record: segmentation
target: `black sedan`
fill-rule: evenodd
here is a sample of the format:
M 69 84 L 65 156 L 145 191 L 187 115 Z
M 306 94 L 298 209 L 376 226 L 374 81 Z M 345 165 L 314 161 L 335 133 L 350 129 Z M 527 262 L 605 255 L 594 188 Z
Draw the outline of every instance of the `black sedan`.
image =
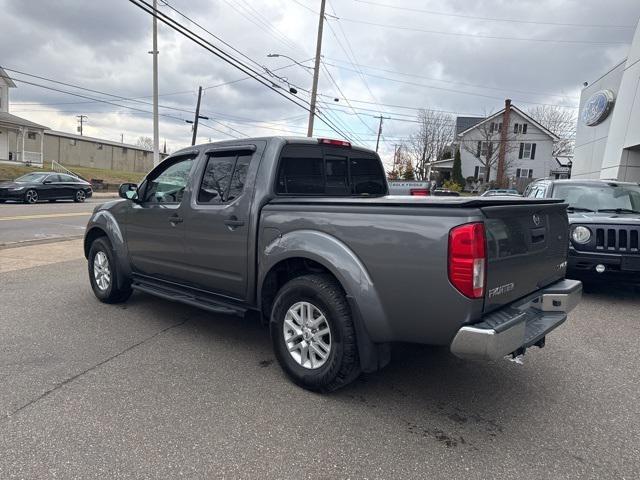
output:
M 76 202 L 83 202 L 88 198 L 92 196 L 92 191 L 91 184 L 79 178 L 70 175 L 53 172 L 33 172 L 20 177 L 11 182 L 0 182 L 0 204 L 8 200 L 20 201 L 26 203 L 35 203 L 42 200 L 52 202 L 58 200 L 72 200 Z

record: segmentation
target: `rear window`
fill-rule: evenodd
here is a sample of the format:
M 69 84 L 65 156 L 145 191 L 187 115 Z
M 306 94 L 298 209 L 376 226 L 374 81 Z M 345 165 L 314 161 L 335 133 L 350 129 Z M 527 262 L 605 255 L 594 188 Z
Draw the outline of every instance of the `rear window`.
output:
M 368 153 L 341 148 L 325 146 L 303 145 L 288 145 L 283 148 L 281 156 L 277 178 L 276 193 L 282 195 L 366 196 L 377 196 L 386 194 L 386 187 L 385 176 L 379 160 L 376 156 Z

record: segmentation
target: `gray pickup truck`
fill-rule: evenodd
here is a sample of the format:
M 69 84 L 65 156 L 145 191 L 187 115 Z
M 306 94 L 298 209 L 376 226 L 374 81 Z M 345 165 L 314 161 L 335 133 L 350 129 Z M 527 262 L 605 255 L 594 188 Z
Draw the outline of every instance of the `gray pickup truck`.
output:
M 314 391 L 330 391 L 349 383 L 361 373 L 378 370 L 390 360 L 390 342 L 412 342 L 448 346 L 453 354 L 466 359 L 495 360 L 507 355 L 520 355 L 530 346 L 544 347 L 546 335 L 563 322 L 582 296 L 581 282 L 564 279 L 567 262 L 568 236 L 566 204 L 552 199 L 449 197 L 390 197 L 382 163 L 376 153 L 336 140 L 276 137 L 235 140 L 187 148 L 172 155 L 151 171 L 140 185 L 125 184 L 120 187 L 120 199 L 97 207 L 88 222 L 84 242 L 91 285 L 97 298 L 105 303 L 125 302 L 133 290 L 217 312 L 255 313 L 269 325 L 275 356 L 294 383 Z

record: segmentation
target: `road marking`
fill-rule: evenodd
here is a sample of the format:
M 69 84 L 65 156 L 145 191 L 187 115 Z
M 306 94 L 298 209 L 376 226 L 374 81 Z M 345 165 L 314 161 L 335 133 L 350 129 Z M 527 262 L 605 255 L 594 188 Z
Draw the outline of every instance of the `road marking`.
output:
M 65 217 L 87 216 L 93 212 L 76 212 L 74 213 L 67 213 L 45 214 L 26 215 L 20 216 L 4 217 L 0 217 L 0 221 L 24 220 L 52 218 Z
M 76 239 L 74 240 L 62 241 L 54 243 L 18 247 L 0 250 L 0 273 L 8 272 L 73 260 L 84 259 L 83 239 Z

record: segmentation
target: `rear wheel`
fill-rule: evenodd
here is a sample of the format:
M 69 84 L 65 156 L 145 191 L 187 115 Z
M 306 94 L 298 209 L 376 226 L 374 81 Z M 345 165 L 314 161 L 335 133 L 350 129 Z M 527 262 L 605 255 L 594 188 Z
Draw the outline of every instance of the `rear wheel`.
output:
M 74 197 L 74 201 L 78 203 L 80 203 L 84 202 L 86 198 L 86 194 L 84 190 L 77 190 L 75 193 Z
M 24 203 L 35 204 L 38 200 L 38 194 L 37 190 L 33 189 L 30 189 L 25 192 L 24 197 Z
M 129 285 L 123 286 L 118 286 L 117 266 L 114 257 L 110 243 L 105 237 L 100 237 L 93 242 L 90 249 L 88 264 L 88 271 L 92 288 L 95 295 L 101 302 L 108 303 L 118 303 L 126 301 L 132 293 L 132 289 Z
M 326 392 L 335 390 L 353 381 L 359 375 L 360 370 L 355 331 L 349 306 L 340 285 L 329 275 L 314 275 L 299 276 L 285 284 L 279 292 L 273 306 L 270 325 L 272 342 L 275 354 L 282 368 L 297 385 L 310 390 Z

